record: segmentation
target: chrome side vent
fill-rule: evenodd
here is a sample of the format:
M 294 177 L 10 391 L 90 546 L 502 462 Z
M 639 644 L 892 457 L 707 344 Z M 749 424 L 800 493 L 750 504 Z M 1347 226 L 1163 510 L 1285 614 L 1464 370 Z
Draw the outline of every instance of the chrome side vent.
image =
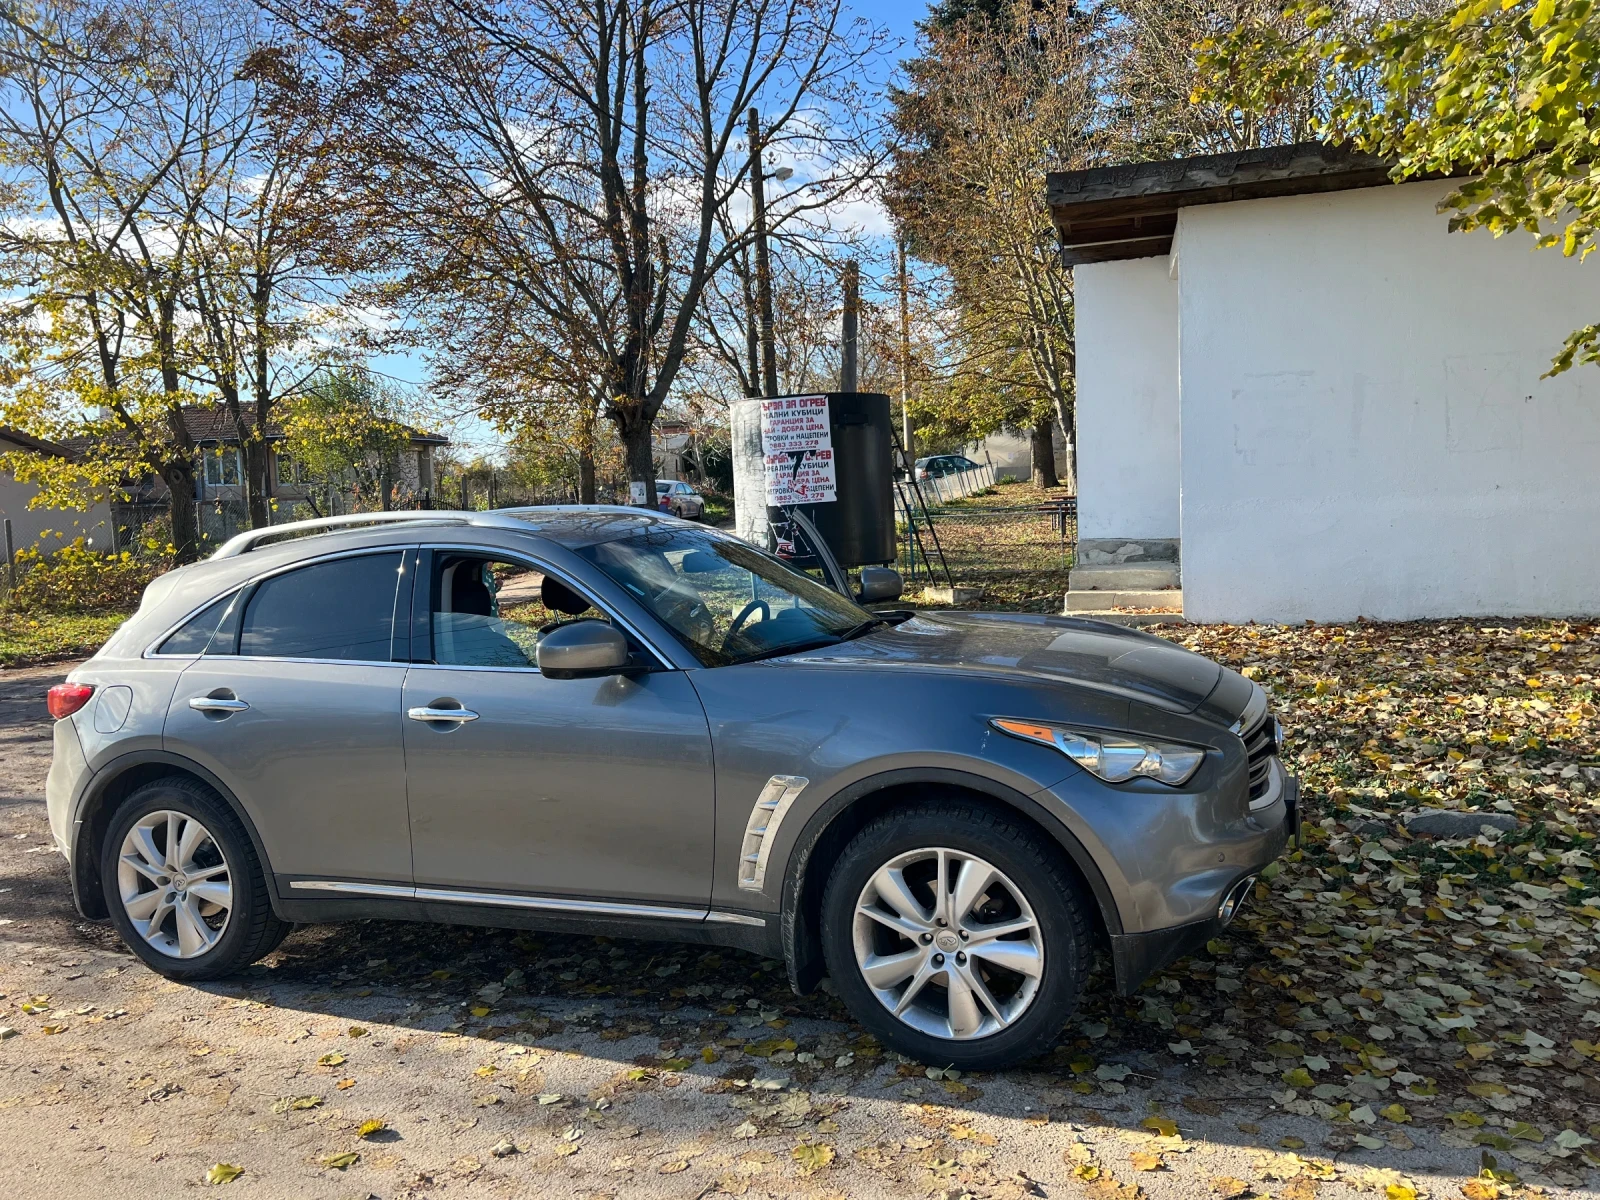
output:
M 793 802 L 810 781 L 806 777 L 775 775 L 764 786 L 750 813 L 741 851 L 738 885 L 741 889 L 760 892 L 763 888 L 770 851 L 779 826 Z

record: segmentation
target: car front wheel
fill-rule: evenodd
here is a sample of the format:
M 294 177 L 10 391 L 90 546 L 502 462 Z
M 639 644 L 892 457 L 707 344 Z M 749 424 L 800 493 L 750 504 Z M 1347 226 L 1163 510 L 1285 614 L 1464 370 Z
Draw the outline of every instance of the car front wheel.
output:
M 186 980 L 212 979 L 236 972 L 273 950 L 292 928 L 273 914 L 260 861 L 239 819 L 213 791 L 188 777 L 173 777 L 149 783 L 129 796 L 111 823 L 102 853 L 102 879 L 111 920 L 126 943 L 147 965 L 170 978 Z
M 1039 831 L 1000 812 L 958 802 L 936 802 L 890 813 L 871 822 L 848 845 L 831 873 L 823 901 L 823 950 L 831 978 L 855 1017 L 885 1045 L 929 1065 L 993 1070 L 1047 1051 L 1079 1000 L 1088 972 L 1091 948 L 1089 906 L 1061 852 Z

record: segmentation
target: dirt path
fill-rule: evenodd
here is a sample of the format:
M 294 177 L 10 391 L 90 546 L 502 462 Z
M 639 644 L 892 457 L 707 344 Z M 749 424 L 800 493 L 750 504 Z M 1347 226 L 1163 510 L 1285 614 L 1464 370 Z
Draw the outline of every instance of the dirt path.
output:
M 50 849 L 42 797 L 50 743 L 42 692 L 66 667 L 0 672 L 0 1024 L 19 1032 L 0 1042 L 0 1194 L 12 1200 L 75 1195 L 160 1198 L 191 1194 L 217 1163 L 243 1168 L 226 1194 L 267 1197 L 471 1197 L 944 1196 L 1247 1197 L 1338 1200 L 1360 1191 L 1387 1200 L 1451 1196 L 1478 1171 L 1480 1151 L 1433 1128 L 1387 1125 L 1372 1151 L 1353 1141 L 1349 1126 L 1282 1112 L 1265 1089 L 1242 1086 L 1240 1073 L 1190 1065 L 1089 1020 L 1029 1070 L 948 1080 L 880 1053 L 825 994 L 796 1001 L 776 965 L 738 953 L 647 943 L 370 922 L 299 930 L 276 955 L 235 982 L 197 988 L 165 982 L 124 953 L 108 929 L 75 918 L 62 860 Z M 1559 1164 L 1572 1189 L 1581 1188 L 1582 1162 Z M 1579 1195 L 1548 1180 L 1551 1195 Z

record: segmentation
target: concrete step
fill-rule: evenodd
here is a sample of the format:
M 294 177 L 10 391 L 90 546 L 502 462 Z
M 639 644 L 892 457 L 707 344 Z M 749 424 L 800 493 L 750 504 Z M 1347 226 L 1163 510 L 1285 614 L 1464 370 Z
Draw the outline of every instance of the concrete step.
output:
M 1182 593 L 1180 589 L 1151 589 L 1114 591 L 1097 590 L 1089 591 L 1070 590 L 1066 593 L 1064 613 L 1078 614 L 1119 609 L 1146 609 L 1164 612 L 1182 613 Z
M 1180 575 L 1177 563 L 1086 564 L 1074 567 L 1069 574 L 1069 589 L 1073 591 L 1088 590 L 1115 591 L 1138 591 L 1177 588 L 1180 584 Z
M 1157 625 L 1185 624 L 1186 620 L 1181 613 L 1171 612 L 1143 613 L 1120 610 L 1073 612 L 1065 615 L 1130 627 L 1139 627 Z

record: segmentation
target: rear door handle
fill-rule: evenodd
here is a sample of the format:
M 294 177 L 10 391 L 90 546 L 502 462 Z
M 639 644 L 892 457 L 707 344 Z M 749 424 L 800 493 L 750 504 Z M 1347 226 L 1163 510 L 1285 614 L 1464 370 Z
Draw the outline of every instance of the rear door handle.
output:
M 428 722 L 435 721 L 444 721 L 465 722 L 479 719 L 479 713 L 464 708 L 446 709 L 422 706 L 409 708 L 406 715 L 411 719 Z
M 188 702 L 190 708 L 199 711 L 229 714 L 248 710 L 251 706 L 242 700 L 203 696 L 191 698 Z

